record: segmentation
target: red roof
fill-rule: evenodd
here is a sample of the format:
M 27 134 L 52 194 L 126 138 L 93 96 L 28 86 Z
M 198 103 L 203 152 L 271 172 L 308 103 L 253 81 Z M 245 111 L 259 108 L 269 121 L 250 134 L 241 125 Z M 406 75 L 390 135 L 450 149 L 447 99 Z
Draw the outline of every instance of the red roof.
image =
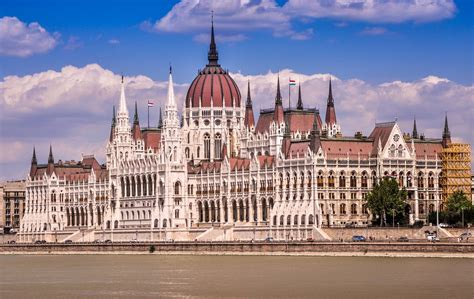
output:
M 425 157 L 432 160 L 437 159 L 441 159 L 440 155 L 442 151 L 443 147 L 442 144 L 442 140 L 438 140 L 436 141 L 431 141 L 433 142 L 425 141 L 427 142 L 421 141 L 416 141 L 414 142 L 416 154 L 416 158 L 419 159 L 425 159 Z M 410 141 L 407 145 L 410 150 L 412 149 L 411 143 Z
M 61 179 L 64 179 L 68 182 L 87 181 L 93 169 L 96 176 L 96 180 L 106 180 L 108 177 L 108 171 L 105 166 L 100 165 L 94 157 L 90 156 L 85 158 L 80 162 L 63 162 L 55 163 L 53 170 L 57 177 Z M 32 176 L 33 179 L 37 178 L 41 178 L 47 171 L 47 165 L 38 165 L 35 172 Z
M 241 94 L 234 80 L 230 76 L 227 71 L 223 70 L 220 66 L 207 66 L 204 70 L 200 71 L 198 75 L 191 84 L 186 96 L 186 107 L 199 107 L 199 101 L 202 100 L 201 107 L 211 107 L 211 96 L 214 107 L 222 107 L 224 98 L 225 98 L 225 107 L 232 107 L 235 100 L 235 107 L 240 107 L 241 103 Z
M 285 154 L 287 158 L 290 158 L 303 157 L 308 150 L 310 145 L 310 141 L 300 141 L 298 142 L 291 142 Z
M 142 131 L 142 135 L 145 143 L 145 150 L 149 150 L 147 149 L 151 147 L 156 153 L 160 149 L 161 143 L 161 131 L 156 129 L 146 129 Z
M 275 158 L 274 156 L 270 156 L 260 155 L 262 156 L 257 156 L 258 161 L 260 166 L 260 168 L 271 167 L 272 167 L 274 162 Z
M 321 139 L 321 146 L 327 155 L 328 159 L 344 159 L 348 157 L 353 160 L 359 158 L 364 159 L 368 159 L 371 155 L 373 147 L 373 143 L 372 140 L 359 140 L 344 138 L 332 138 L 330 139 Z

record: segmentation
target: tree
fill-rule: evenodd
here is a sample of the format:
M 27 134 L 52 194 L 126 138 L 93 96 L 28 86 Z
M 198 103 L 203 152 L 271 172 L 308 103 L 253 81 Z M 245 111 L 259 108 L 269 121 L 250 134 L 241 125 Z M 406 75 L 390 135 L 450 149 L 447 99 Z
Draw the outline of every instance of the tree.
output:
M 449 212 L 456 213 L 461 213 L 462 210 L 466 210 L 470 208 L 471 208 L 472 204 L 464 193 L 463 191 L 456 191 L 448 197 L 447 202 L 447 209 Z
M 406 188 L 400 189 L 396 180 L 392 178 L 385 177 L 380 182 L 376 183 L 372 190 L 368 194 L 366 198 L 367 206 L 373 214 L 379 218 L 380 222 L 380 226 L 387 224 L 387 216 L 394 217 L 398 215 L 405 215 L 405 208 L 407 193 Z

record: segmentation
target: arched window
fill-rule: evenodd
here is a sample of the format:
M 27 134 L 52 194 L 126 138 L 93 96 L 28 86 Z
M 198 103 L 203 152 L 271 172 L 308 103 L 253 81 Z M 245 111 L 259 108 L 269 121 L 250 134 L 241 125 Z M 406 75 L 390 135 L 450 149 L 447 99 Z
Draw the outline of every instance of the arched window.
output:
M 290 226 L 291 224 L 291 215 L 288 215 L 287 218 L 287 225 Z
M 364 171 L 362 174 L 361 183 L 361 187 L 363 188 L 367 188 L 368 186 L 368 174 Z
M 210 159 L 210 136 L 207 132 L 204 136 L 204 159 Z
M 154 222 L 154 228 L 157 228 L 158 226 L 158 219 L 155 219 Z
M 350 179 L 350 187 L 352 188 L 356 188 L 357 186 L 357 180 L 355 171 L 352 171 Z
M 221 152 L 222 140 L 221 135 L 222 134 L 219 133 L 215 134 L 215 139 L 214 143 L 215 147 L 214 153 L 215 151 L 215 158 L 217 159 L 221 159 Z
M 199 158 L 200 158 L 200 148 L 198 145 L 196 152 L 196 157 Z
M 179 195 L 181 192 L 181 183 L 178 181 L 176 181 L 174 187 L 174 193 L 175 195 Z
M 333 188 L 335 187 L 335 183 L 334 174 L 332 171 L 330 171 L 328 179 L 328 186 L 329 188 Z
M 354 202 L 352 205 L 351 203 L 351 213 L 352 215 L 356 215 L 357 213 L 357 206 Z
M 341 205 L 340 203 L 340 213 L 341 215 L 345 215 L 346 213 L 346 206 L 343 202 Z
M 346 186 L 345 175 L 344 171 L 341 171 L 339 178 L 339 187 L 341 188 L 345 188 Z
M 309 216 L 308 224 L 310 225 L 314 225 L 314 217 L 311 213 Z
M 398 147 L 398 157 L 402 157 L 404 156 L 403 153 L 403 146 L 400 144 Z

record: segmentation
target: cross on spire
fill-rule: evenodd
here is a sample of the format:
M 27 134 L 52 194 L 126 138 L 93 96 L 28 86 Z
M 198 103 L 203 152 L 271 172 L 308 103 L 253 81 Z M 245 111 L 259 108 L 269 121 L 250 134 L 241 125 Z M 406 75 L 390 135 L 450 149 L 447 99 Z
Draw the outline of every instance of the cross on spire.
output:
M 218 63 L 218 53 L 215 41 L 214 26 L 214 22 L 213 17 L 214 13 L 215 12 L 211 11 L 211 40 L 208 55 L 208 65 L 216 66 L 220 65 Z

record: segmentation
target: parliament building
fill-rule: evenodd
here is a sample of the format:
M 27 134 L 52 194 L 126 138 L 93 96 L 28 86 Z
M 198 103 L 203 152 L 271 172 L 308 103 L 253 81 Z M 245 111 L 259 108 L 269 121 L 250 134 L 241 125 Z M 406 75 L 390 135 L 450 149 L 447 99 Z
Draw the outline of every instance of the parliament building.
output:
M 323 116 L 320 110 L 304 107 L 300 85 L 296 108 L 284 108 L 279 79 L 275 82 L 274 107 L 260 111 L 258 118 L 254 116 L 250 81 L 244 96 L 231 76 L 220 64 L 212 26 L 208 62 L 189 86 L 182 110 L 176 106 L 171 69 L 169 74 L 168 93 L 158 127 L 141 127 L 136 107 L 132 118 L 127 106 L 126 83 L 122 80 L 120 99 L 117 111 L 113 110 L 111 129 L 106 148 L 106 164 L 101 164 L 92 156 L 83 156 L 80 162 L 55 160 L 51 147 L 47 163 L 39 164 L 34 150 L 29 174 L 26 179 L 26 205 L 20 231 L 20 240 L 26 242 L 38 240 L 57 241 L 91 241 L 99 239 L 116 241 L 197 240 L 208 241 L 266 239 L 329 239 L 323 228 L 349 225 L 362 227 L 371 223 L 373 217 L 365 202 L 367 194 L 379 179 L 386 176 L 394 177 L 408 192 L 406 209 L 410 222 L 426 221 L 428 213 L 442 208 L 442 150 L 452 142 L 446 117 L 440 138 L 428 138 L 418 133 L 415 121 L 412 134 L 404 134 L 396 121 L 377 123 L 368 137 L 359 132 L 351 136 L 344 135 L 336 116 L 337 91 L 328 80 L 327 106 Z

